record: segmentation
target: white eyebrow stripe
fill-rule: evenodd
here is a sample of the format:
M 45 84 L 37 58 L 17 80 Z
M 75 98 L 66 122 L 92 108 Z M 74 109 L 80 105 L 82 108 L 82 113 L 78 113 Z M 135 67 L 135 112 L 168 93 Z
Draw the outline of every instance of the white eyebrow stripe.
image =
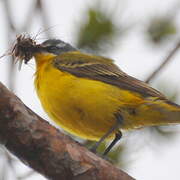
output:
M 67 46 L 65 45 L 67 44 L 62 42 L 56 45 L 56 46 L 60 48 Z

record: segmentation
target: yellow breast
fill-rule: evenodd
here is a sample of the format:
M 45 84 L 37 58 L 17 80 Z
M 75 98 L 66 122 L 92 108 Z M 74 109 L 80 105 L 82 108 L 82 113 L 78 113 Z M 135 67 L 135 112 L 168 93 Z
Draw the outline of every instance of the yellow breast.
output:
M 80 137 L 92 140 L 98 140 L 113 126 L 115 122 L 115 118 L 114 114 L 122 108 L 120 107 L 127 106 L 127 104 L 133 105 L 135 101 L 136 103 L 142 100 L 127 91 L 121 90 L 114 86 L 98 81 L 82 78 L 77 77 L 65 72 L 61 72 L 61 71 L 53 67 L 51 62 L 55 56 L 49 56 L 47 61 L 42 61 L 37 63 L 37 68 L 35 80 L 35 86 L 43 107 L 50 117 L 64 129 L 69 132 Z M 37 62 L 38 57 L 36 57 Z

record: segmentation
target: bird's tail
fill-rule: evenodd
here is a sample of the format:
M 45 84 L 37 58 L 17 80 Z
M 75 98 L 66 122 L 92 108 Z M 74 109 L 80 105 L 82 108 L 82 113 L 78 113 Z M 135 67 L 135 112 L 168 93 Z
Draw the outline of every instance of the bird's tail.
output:
M 137 122 L 136 126 L 135 124 L 133 124 L 137 127 L 151 126 L 166 125 L 180 124 L 180 105 L 178 105 L 174 103 L 167 100 L 147 100 L 146 102 L 142 104 L 137 108 L 136 115 L 134 116 L 135 120 L 134 122 Z

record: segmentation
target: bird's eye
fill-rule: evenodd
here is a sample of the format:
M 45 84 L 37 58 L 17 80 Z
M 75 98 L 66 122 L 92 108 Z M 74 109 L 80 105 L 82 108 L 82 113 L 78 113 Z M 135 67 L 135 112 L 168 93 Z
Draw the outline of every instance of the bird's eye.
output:
M 59 49 L 58 47 L 54 46 L 48 46 L 47 49 L 49 51 L 55 51 Z

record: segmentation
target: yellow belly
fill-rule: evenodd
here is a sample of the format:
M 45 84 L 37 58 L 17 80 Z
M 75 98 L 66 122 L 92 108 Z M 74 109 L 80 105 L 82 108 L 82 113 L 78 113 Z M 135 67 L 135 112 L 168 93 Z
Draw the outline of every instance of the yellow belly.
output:
M 121 90 L 114 86 L 98 81 L 81 78 L 76 77 L 68 73 L 62 72 L 49 65 L 42 68 L 36 72 L 35 86 L 43 107 L 50 117 L 65 130 L 79 137 L 91 140 L 99 140 L 114 124 L 116 120 L 114 114 L 124 107 L 130 107 L 136 105 L 142 101 L 142 99 L 132 94 L 127 91 Z M 122 128 L 127 128 L 132 123 L 129 121 L 127 119 Z

